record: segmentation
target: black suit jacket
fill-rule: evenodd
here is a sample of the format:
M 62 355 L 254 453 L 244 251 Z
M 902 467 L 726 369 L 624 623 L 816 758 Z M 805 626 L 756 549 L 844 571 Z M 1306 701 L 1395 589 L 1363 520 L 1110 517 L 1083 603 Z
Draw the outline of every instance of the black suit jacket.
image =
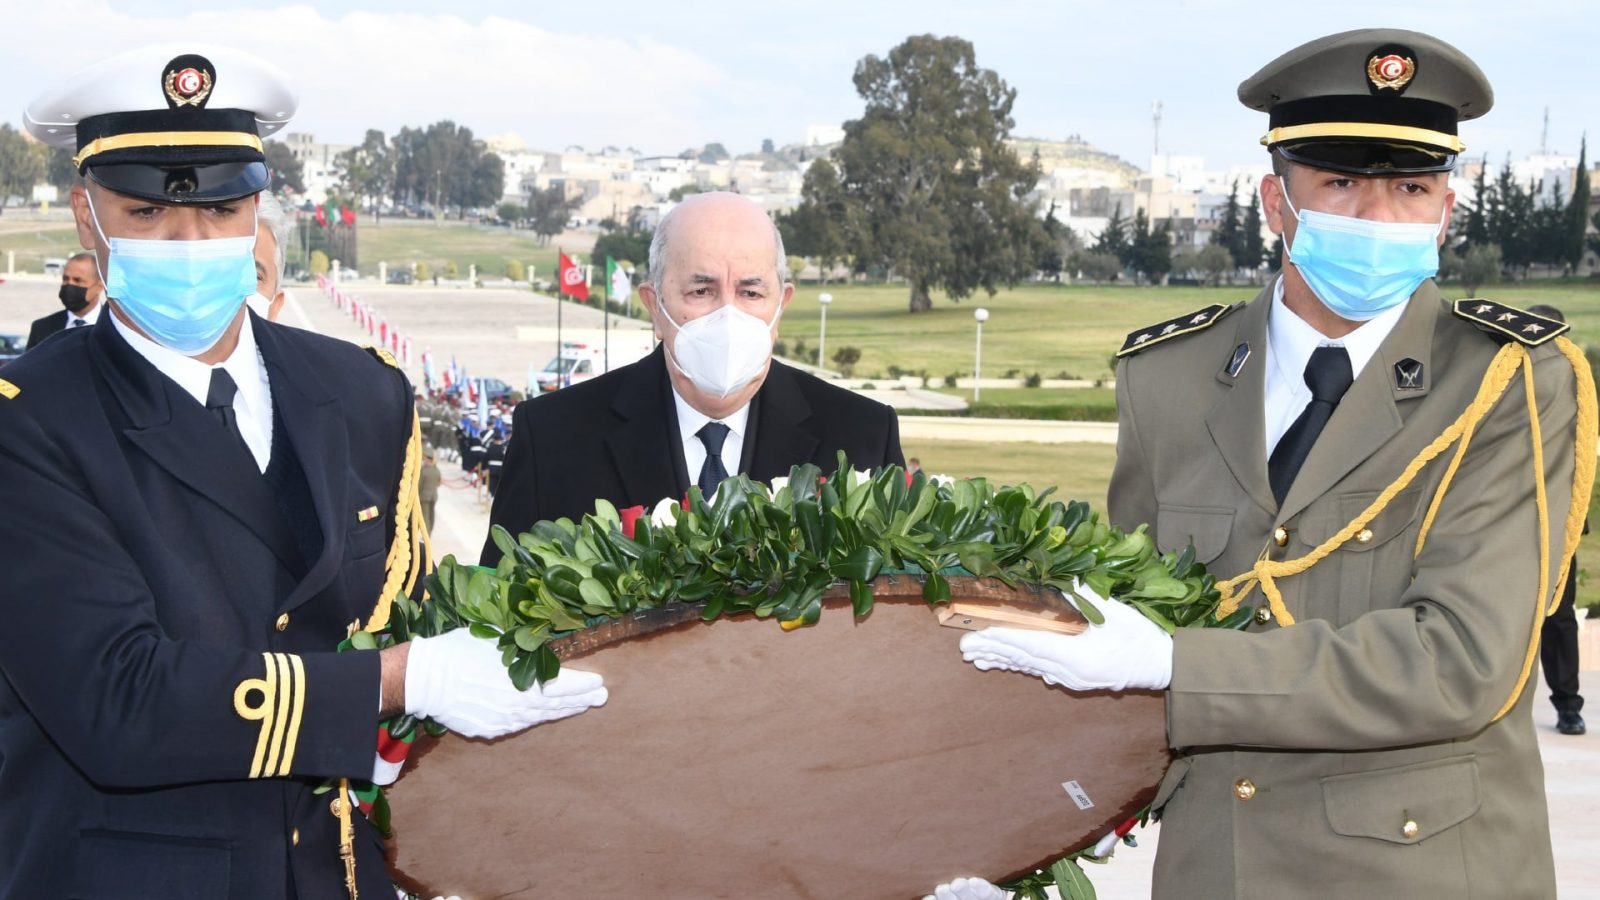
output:
M 69 320 L 69 313 L 64 309 L 35 320 L 31 325 L 27 343 L 27 349 L 31 350 L 37 347 L 47 338 L 64 330 Z
M 345 898 L 337 820 L 317 786 L 329 777 L 371 777 L 381 680 L 376 652 L 333 653 L 351 621 L 369 617 L 380 590 L 411 413 L 411 391 L 402 374 L 352 345 L 253 318 L 253 328 L 270 377 L 277 423 L 273 459 L 287 451 L 300 461 L 311 509 L 297 521 L 283 511 L 248 453 L 200 403 L 137 354 L 104 315 L 94 327 L 72 330 L 5 367 L 0 392 L 0 642 L 0 898 Z M 356 847 L 361 895 L 378 898 L 390 889 L 377 833 L 358 814 Z M 318 530 L 322 540 L 303 549 L 297 540 Z M 371 506 L 384 512 L 363 522 L 357 513 Z
M 665 497 L 683 497 L 690 486 L 663 349 L 659 346 L 648 357 L 593 380 L 524 402 L 516 407 L 501 485 L 496 494 L 490 521 L 518 535 L 537 521 L 582 517 L 600 497 L 620 508 L 638 505 L 652 506 Z M 839 449 L 847 453 L 853 467 L 865 469 L 904 464 L 894 409 L 774 361 L 753 401 L 740 469 L 758 482 L 788 474 L 792 466 L 810 462 L 831 472 Z M 490 536 L 481 554 L 482 565 L 495 566 L 502 555 Z

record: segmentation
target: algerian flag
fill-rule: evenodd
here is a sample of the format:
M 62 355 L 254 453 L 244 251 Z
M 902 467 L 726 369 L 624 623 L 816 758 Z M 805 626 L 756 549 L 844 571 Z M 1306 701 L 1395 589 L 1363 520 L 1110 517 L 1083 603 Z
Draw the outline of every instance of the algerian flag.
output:
M 613 258 L 606 256 L 606 272 L 610 299 L 614 302 L 627 303 L 631 293 L 631 277 Z

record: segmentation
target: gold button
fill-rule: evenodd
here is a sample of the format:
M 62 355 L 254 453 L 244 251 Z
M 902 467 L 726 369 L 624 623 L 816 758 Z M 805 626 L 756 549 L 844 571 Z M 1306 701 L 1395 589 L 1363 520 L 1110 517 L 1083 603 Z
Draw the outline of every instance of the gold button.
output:
M 1420 831 L 1418 824 L 1413 820 L 1408 819 L 1403 825 L 1401 829 L 1402 837 L 1409 840 L 1417 837 Z
M 341 804 L 339 798 L 334 798 L 330 804 L 330 810 L 333 815 L 337 817 L 341 815 Z
M 1255 621 L 1259 624 L 1265 625 L 1272 621 L 1272 614 L 1270 608 L 1266 606 L 1262 606 L 1257 609 L 1254 616 Z
M 1235 782 L 1234 791 L 1237 799 L 1241 801 L 1249 801 L 1256 795 L 1256 787 L 1250 779 L 1246 778 L 1242 778 Z
M 285 613 L 276 618 L 275 627 L 278 632 L 284 632 L 288 626 L 289 620 L 289 615 Z
M 1373 533 L 1370 529 L 1364 528 L 1355 535 L 1356 542 L 1363 544 L 1370 543 L 1374 537 Z
M 1273 533 L 1273 539 L 1275 544 L 1280 547 L 1286 546 L 1289 539 L 1289 532 L 1285 527 L 1276 527 Z
M 300 841 L 300 833 L 298 828 L 293 828 L 291 834 L 291 842 L 293 846 L 297 846 Z

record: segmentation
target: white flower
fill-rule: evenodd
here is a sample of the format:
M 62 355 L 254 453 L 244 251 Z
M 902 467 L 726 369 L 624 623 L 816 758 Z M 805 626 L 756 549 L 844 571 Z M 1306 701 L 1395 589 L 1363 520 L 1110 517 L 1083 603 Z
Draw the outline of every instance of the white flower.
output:
M 669 497 L 663 499 L 655 506 L 650 515 L 650 521 L 653 528 L 664 528 L 672 526 L 676 520 L 677 514 L 681 508 L 679 501 Z
M 774 478 L 770 482 L 770 492 L 769 497 L 774 497 L 782 490 L 788 486 L 790 480 L 788 476 L 779 476 Z
M 953 477 L 945 474 L 927 474 L 926 476 L 928 483 L 937 486 L 952 484 L 955 480 Z
M 873 472 L 852 469 L 850 473 L 850 487 L 854 488 L 871 482 L 873 476 Z

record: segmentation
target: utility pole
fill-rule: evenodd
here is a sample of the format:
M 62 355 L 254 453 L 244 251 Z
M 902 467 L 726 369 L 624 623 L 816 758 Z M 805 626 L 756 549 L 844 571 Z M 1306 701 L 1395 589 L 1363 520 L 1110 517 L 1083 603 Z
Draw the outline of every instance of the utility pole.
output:
M 1159 133 L 1162 115 L 1162 101 L 1154 100 L 1152 106 L 1153 134 L 1153 155 L 1159 155 L 1160 151 L 1159 138 Z

